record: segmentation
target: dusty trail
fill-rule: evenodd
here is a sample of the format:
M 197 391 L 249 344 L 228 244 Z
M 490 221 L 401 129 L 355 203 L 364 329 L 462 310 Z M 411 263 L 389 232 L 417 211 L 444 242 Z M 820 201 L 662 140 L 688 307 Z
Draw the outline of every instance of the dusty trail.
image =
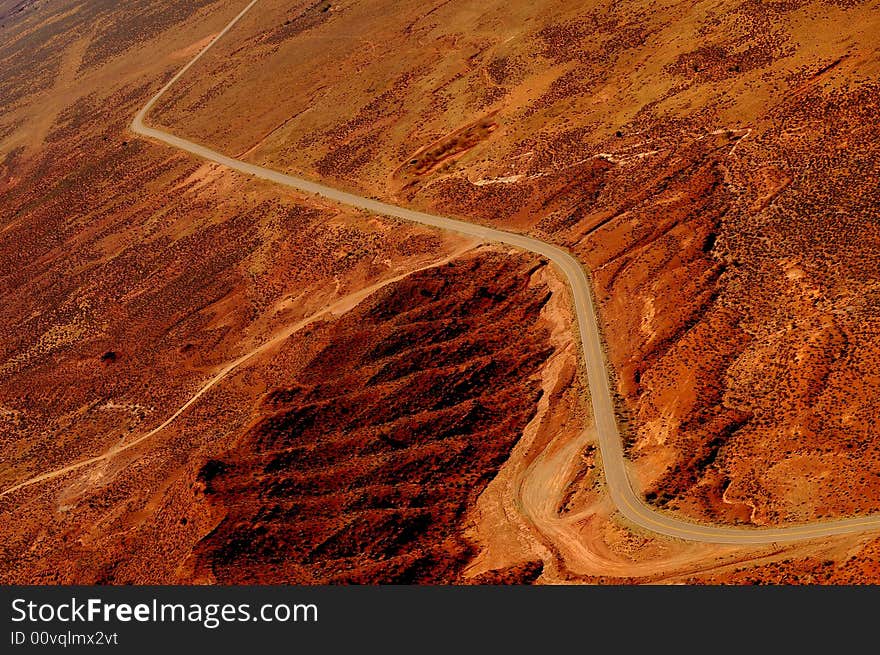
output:
M 297 332 L 328 315 L 342 315 L 372 294 L 385 286 L 401 280 L 415 273 L 444 265 L 473 248 L 473 244 L 468 244 L 443 259 L 393 277 L 378 282 L 341 298 L 325 308 L 287 327 L 265 342 L 229 363 L 205 383 L 190 398 L 162 423 L 148 432 L 134 439 L 114 446 L 101 454 L 31 478 L 7 489 L 0 493 L 1 498 L 29 486 L 54 479 L 96 463 L 108 460 L 140 444 L 166 429 L 170 425 L 209 391 L 248 361 L 280 344 Z
M 751 528 L 698 524 L 666 515 L 650 508 L 633 489 L 617 423 L 607 368 L 589 282 L 582 264 L 566 250 L 523 234 L 509 232 L 477 224 L 416 211 L 338 190 L 328 186 L 235 159 L 204 146 L 145 125 L 144 118 L 166 91 L 178 80 L 258 2 L 253 0 L 203 49 L 148 101 L 135 117 L 131 126 L 131 131 L 239 172 L 356 208 L 450 231 L 485 242 L 497 242 L 535 253 L 551 261 L 569 284 L 575 312 L 574 326 L 579 343 L 589 386 L 596 436 L 600 450 L 606 486 L 611 500 L 619 513 L 632 524 L 657 534 L 693 542 L 736 545 L 766 545 L 857 533 L 880 529 L 880 516 L 876 515 L 770 528 Z M 573 443 L 571 447 L 554 450 L 555 456 L 536 460 L 519 487 L 520 497 L 510 500 L 519 507 L 525 498 L 532 510 L 530 518 L 539 530 L 547 530 L 546 539 L 582 551 L 571 530 L 565 529 L 569 522 L 553 518 L 555 495 L 549 494 L 572 467 L 572 457 L 579 457 L 580 449 Z M 109 454 L 33 478 L 3 492 L 0 496 L 106 458 Z M 226 374 L 244 361 L 236 360 Z

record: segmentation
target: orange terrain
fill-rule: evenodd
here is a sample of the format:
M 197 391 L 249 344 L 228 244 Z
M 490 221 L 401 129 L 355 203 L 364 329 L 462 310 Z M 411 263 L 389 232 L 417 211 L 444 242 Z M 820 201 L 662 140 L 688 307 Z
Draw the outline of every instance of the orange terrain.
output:
M 245 6 L 232 0 L 40 3 L 0 0 L 0 390 L 0 492 L 0 570 L 3 583 L 529 583 L 534 582 L 859 583 L 880 581 L 880 539 L 870 534 L 750 548 L 679 542 L 627 525 L 608 499 L 573 332 L 569 294 L 554 268 L 539 257 L 355 210 L 249 178 L 136 136 L 126 129 L 139 108 Z M 262 0 L 160 100 L 146 122 L 234 157 L 388 201 L 536 236 L 569 249 L 589 268 L 635 486 L 656 510 L 699 522 L 770 526 L 879 512 L 880 235 L 879 10 L 873 2 L 833 1 L 675 3 L 615 2 L 285 2 Z

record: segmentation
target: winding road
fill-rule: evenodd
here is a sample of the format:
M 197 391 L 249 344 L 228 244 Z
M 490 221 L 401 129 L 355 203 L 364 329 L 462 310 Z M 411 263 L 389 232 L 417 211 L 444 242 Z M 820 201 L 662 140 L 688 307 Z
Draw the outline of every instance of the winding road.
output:
M 581 263 L 566 250 L 523 234 L 514 233 L 464 221 L 420 212 L 367 198 L 239 160 L 166 132 L 145 125 L 144 119 L 160 98 L 207 52 L 236 25 L 259 1 L 253 0 L 206 46 L 148 101 L 131 123 L 131 131 L 242 173 L 307 193 L 316 194 L 334 202 L 379 214 L 455 232 L 481 241 L 501 243 L 540 255 L 553 263 L 569 283 L 574 304 L 576 327 L 588 381 L 593 413 L 608 492 L 620 514 L 634 525 L 654 533 L 689 541 L 724 544 L 761 545 L 880 530 L 880 516 L 876 515 L 770 528 L 720 526 L 688 522 L 651 509 L 633 489 L 618 427 L 595 308 L 587 275 Z M 0 497 L 12 491 L 73 469 L 67 467 L 32 479 L 3 492 Z M 171 420 L 208 389 L 203 387 Z M 88 460 L 71 466 L 78 468 L 92 462 Z M 237 360 L 229 366 L 236 367 L 243 361 Z

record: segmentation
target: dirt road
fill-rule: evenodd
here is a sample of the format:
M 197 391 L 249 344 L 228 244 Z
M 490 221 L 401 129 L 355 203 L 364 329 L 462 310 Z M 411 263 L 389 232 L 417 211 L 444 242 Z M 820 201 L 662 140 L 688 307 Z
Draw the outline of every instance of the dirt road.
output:
M 880 515 L 765 528 L 731 527 L 692 523 L 656 511 L 649 507 L 633 489 L 618 427 L 597 318 L 587 275 L 582 264 L 564 249 L 529 236 L 404 208 L 335 189 L 325 185 L 238 160 L 196 143 L 145 125 L 144 118 L 160 98 L 179 79 L 258 2 L 253 0 L 201 51 L 149 100 L 134 118 L 131 129 L 136 133 L 247 175 L 266 180 L 307 193 L 315 194 L 335 202 L 371 212 L 455 232 L 483 242 L 501 243 L 538 254 L 552 262 L 570 286 L 575 312 L 575 325 L 588 381 L 595 424 L 607 488 L 617 509 L 629 522 L 652 532 L 689 541 L 723 544 L 760 545 L 863 532 L 880 529 Z M 36 477 L 3 492 L 0 496 L 89 464 L 97 458 Z M 553 461 L 554 469 L 567 470 L 571 465 L 557 456 Z M 574 447 L 564 450 L 568 458 L 579 456 L 580 449 Z M 544 466 L 543 477 L 559 477 Z M 526 492 L 536 494 L 536 488 L 532 485 Z M 242 361 L 236 360 L 229 367 L 236 368 Z M 209 386 L 189 401 L 194 402 Z M 189 403 L 177 411 L 183 412 Z

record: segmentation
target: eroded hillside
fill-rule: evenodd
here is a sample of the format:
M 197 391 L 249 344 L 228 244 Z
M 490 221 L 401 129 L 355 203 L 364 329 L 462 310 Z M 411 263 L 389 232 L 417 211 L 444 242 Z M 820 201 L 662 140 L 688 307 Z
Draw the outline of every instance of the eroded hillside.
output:
M 3 16 L 0 135 L 0 420 L 0 481 L 4 490 L 37 480 L 0 498 L 0 555 L 3 582 L 169 582 L 186 580 L 194 549 L 215 527 L 219 511 L 192 497 L 200 470 L 253 432 L 251 424 L 290 386 L 314 349 L 315 376 L 353 368 L 356 373 L 368 370 L 332 342 L 404 348 L 418 361 L 381 354 L 386 380 L 351 377 L 349 393 L 370 416 L 364 429 L 377 425 L 391 393 L 400 408 L 395 430 L 430 435 L 444 425 L 459 436 L 427 445 L 435 454 L 436 506 L 423 514 L 436 517 L 443 535 L 434 546 L 435 579 L 451 579 L 470 547 L 459 535 L 461 518 L 534 411 L 537 392 L 531 378 L 550 349 L 536 315 L 547 292 L 530 282 L 530 271 L 541 263 L 491 252 L 460 256 L 475 245 L 453 236 L 338 207 L 256 182 L 131 135 L 127 128 L 131 118 L 156 89 L 240 9 L 233 3 L 134 3 L 110 9 L 98 2 L 20 3 Z M 420 384 L 391 392 L 405 364 L 424 370 Z M 354 318 L 338 319 L 367 298 L 375 325 L 369 331 Z M 449 387 L 448 407 L 408 407 L 435 401 L 428 392 L 440 380 Z M 504 347 L 509 367 L 499 371 L 486 357 Z M 380 522 L 371 528 L 376 539 L 394 537 L 393 525 Z M 414 503 L 403 486 L 399 501 L 402 512 Z M 319 368 L 322 349 L 340 359 Z M 294 397 L 270 411 L 296 411 Z M 348 490 L 341 480 L 330 485 L 342 498 Z M 491 442 L 491 455 L 475 446 Z M 506 420 L 488 426 L 500 412 Z M 453 468 L 470 461 L 468 472 Z
M 0 478 L 4 489 L 57 472 L 0 499 L 2 572 L 6 582 L 522 582 L 527 581 L 876 582 L 877 545 L 865 536 L 741 550 L 666 541 L 622 523 L 608 500 L 576 370 L 565 297 L 552 270 L 534 258 L 466 241 L 255 182 L 133 135 L 126 126 L 143 103 L 242 8 L 242 2 L 0 3 L 0 301 Z M 590 269 L 637 484 L 655 508 L 704 521 L 766 525 L 878 511 L 877 395 L 880 174 L 876 161 L 880 10 L 874 2 L 707 2 L 702 3 L 298 2 L 263 1 L 165 96 L 148 122 L 237 157 L 403 204 L 532 234 L 570 248 Z
M 878 494 L 877 385 L 880 180 L 877 161 L 880 11 L 875 2 L 800 2 L 605 3 L 356 3 L 267 3 L 194 77 L 171 93 L 157 113 L 159 122 L 263 164 L 327 179 L 393 200 L 531 233 L 571 247 L 592 271 L 623 412 L 630 419 L 629 449 L 648 499 L 659 508 L 713 521 L 766 525 L 875 511 Z M 257 87 L 277 98 L 270 106 L 252 102 Z

